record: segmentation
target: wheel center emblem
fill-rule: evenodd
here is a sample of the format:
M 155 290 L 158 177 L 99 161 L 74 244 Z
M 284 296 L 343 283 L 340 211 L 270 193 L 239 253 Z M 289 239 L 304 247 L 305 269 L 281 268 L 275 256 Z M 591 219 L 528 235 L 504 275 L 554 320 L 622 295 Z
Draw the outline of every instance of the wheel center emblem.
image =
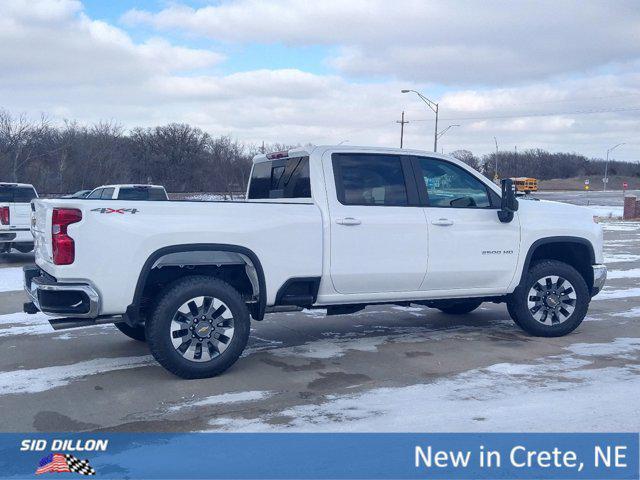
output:
M 210 330 L 211 330 L 210 325 L 206 324 L 207 325 L 201 325 L 197 327 L 196 333 L 200 336 L 205 336 L 209 334 Z
M 547 305 L 552 308 L 557 306 L 559 303 L 559 298 L 555 295 L 551 294 L 553 295 L 548 296 L 546 300 Z

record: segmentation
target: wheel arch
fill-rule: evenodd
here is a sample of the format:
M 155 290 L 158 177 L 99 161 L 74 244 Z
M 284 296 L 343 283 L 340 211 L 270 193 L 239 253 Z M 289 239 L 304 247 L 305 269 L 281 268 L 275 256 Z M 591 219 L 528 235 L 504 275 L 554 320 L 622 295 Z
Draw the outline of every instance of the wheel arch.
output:
M 537 240 L 530 246 L 525 259 L 520 279 L 520 284 L 523 281 L 532 263 L 544 259 L 557 260 L 568 264 L 575 268 L 583 277 L 589 288 L 593 287 L 593 269 L 590 267 L 596 263 L 595 251 L 592 243 L 585 238 L 569 236 L 556 236 L 542 238 Z
M 141 312 L 143 296 L 150 276 L 153 270 L 165 267 L 202 267 L 244 265 L 255 272 L 255 281 L 251 280 L 252 275 L 247 270 L 247 275 L 257 300 L 256 307 L 250 309 L 252 317 L 257 320 L 262 320 L 265 314 L 267 294 L 265 277 L 263 268 L 259 259 L 253 251 L 243 246 L 228 244 L 210 244 L 189 244 L 175 245 L 161 248 L 152 253 L 146 260 L 138 277 L 132 303 L 126 308 L 126 316 L 129 324 L 139 324 L 141 320 Z

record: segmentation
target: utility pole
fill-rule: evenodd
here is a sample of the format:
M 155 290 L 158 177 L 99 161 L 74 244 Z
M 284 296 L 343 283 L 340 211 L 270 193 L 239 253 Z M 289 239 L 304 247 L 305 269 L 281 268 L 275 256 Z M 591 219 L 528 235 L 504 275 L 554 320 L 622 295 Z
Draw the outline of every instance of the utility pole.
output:
M 404 125 L 409 123 L 409 121 L 405 121 L 405 113 L 406 112 L 402 111 L 401 120 L 395 122 L 398 123 L 401 125 L 400 140 L 400 147 L 402 150 L 403 146 L 403 145 Z
M 605 191 L 606 192 L 608 180 L 608 170 L 609 156 L 610 152 L 620 146 L 625 145 L 625 143 L 620 143 L 610 148 L 606 151 L 606 155 L 605 170 L 603 181 L 603 191 Z
M 499 152 L 497 139 L 494 135 L 494 140 L 496 148 L 495 168 L 494 178 L 494 182 L 497 182 L 499 178 L 498 175 L 498 152 Z
M 434 152 L 438 153 L 437 152 L 438 132 L 438 123 L 439 107 L 438 103 L 435 103 L 435 118 L 434 139 Z

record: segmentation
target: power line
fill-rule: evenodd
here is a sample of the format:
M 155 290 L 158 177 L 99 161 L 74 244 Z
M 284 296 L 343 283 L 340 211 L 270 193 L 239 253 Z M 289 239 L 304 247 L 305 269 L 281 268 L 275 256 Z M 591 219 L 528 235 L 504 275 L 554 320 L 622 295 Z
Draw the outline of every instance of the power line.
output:
M 443 120 L 453 121 L 464 120 L 486 120 L 493 119 L 514 118 L 537 117 L 564 115 L 585 115 L 607 113 L 625 112 L 632 111 L 640 111 L 640 107 L 636 107 L 632 108 L 617 108 L 595 109 L 579 111 L 542 112 L 535 112 L 516 114 L 508 114 L 481 116 L 459 117 L 454 117 L 440 118 Z M 414 119 L 413 122 L 424 122 L 431 121 L 430 119 Z
M 599 96 L 594 96 L 588 97 L 567 99 L 549 100 L 543 100 L 527 102 L 523 102 L 506 104 L 502 104 L 501 106 L 507 106 L 514 107 L 524 105 L 550 104 L 561 103 L 565 103 L 604 99 L 623 98 L 635 96 L 640 96 L 640 92 L 636 93 L 630 93 L 617 95 Z M 442 104 L 446 106 L 446 101 L 443 101 Z

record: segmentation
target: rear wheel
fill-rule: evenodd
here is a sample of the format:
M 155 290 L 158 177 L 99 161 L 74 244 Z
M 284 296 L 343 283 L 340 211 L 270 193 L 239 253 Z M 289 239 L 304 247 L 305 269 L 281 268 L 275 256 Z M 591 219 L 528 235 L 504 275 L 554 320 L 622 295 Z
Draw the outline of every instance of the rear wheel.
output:
M 124 322 L 115 323 L 116 328 L 128 337 L 138 341 L 146 342 L 145 329 L 144 325 L 137 326 L 133 327 Z
M 532 266 L 521 284 L 508 299 L 508 310 L 515 323 L 529 333 L 536 336 L 553 337 L 565 335 L 576 329 L 583 320 L 586 314 L 590 300 L 589 292 L 585 281 L 578 271 L 568 264 L 553 260 L 544 260 Z
M 179 280 L 170 286 L 159 296 L 153 313 L 146 324 L 146 336 L 152 354 L 161 365 L 176 375 L 187 379 L 212 377 L 225 371 L 238 359 L 247 344 L 250 328 L 249 312 L 239 293 L 228 284 L 213 277 L 201 276 L 194 276 Z
M 483 302 L 481 300 L 471 299 L 463 299 L 465 300 L 453 301 L 442 301 L 434 303 L 434 308 L 440 309 L 443 313 L 455 315 L 466 314 L 471 312 L 478 308 Z

